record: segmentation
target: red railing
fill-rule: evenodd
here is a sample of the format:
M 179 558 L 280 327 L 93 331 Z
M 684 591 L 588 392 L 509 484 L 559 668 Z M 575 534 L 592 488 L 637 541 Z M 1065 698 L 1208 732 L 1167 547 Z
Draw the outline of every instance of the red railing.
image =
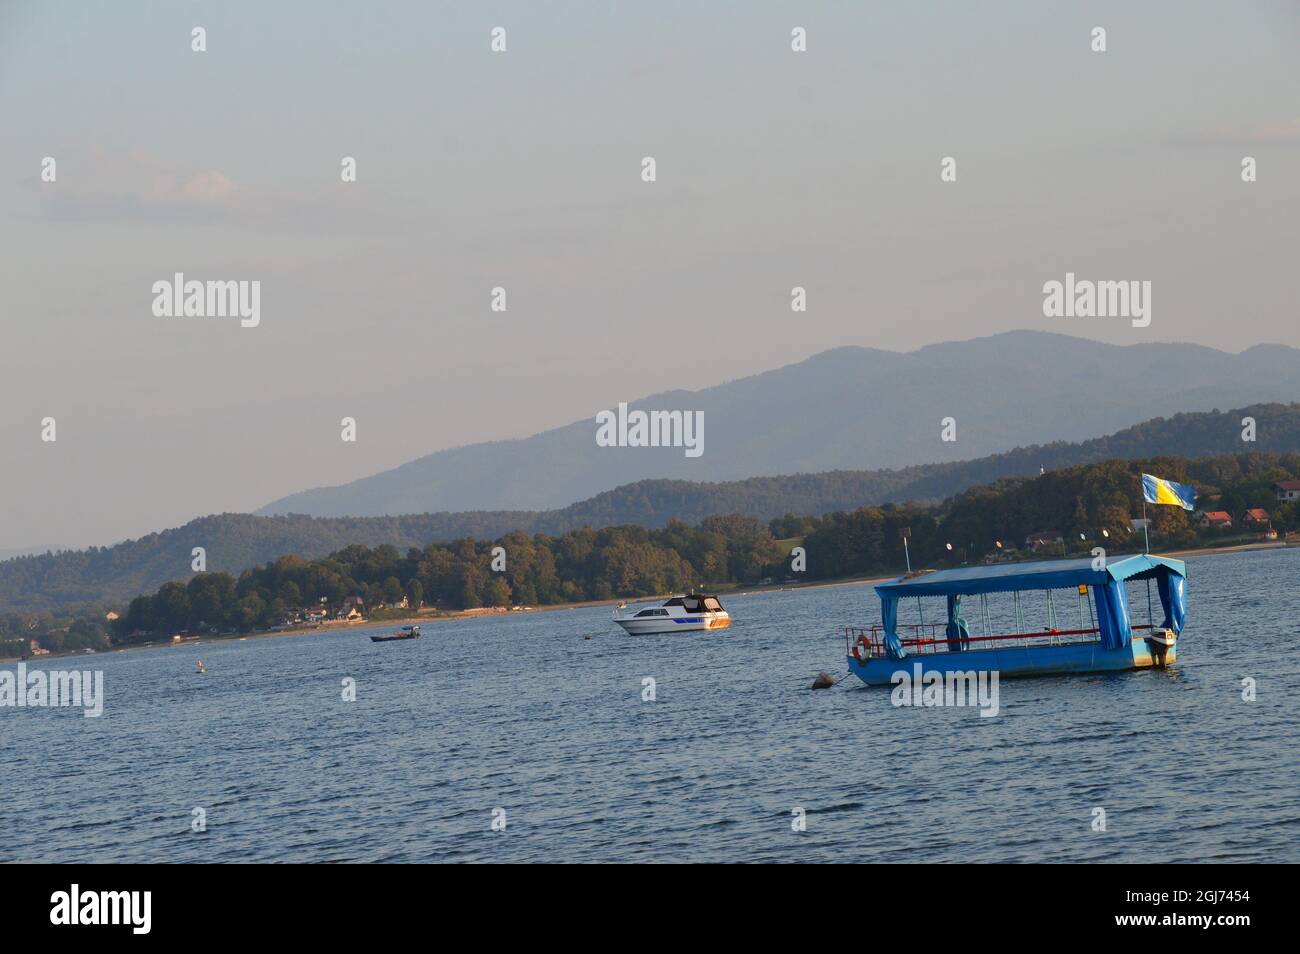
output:
M 1099 628 L 1066 630 L 1047 630 L 1021 633 L 964 637 L 960 642 L 971 648 L 998 648 L 995 643 L 1016 640 L 1023 641 L 1022 645 L 1072 645 L 1099 641 Z M 946 623 L 903 624 L 896 627 L 901 643 L 910 655 L 931 654 L 953 651 L 948 648 L 949 640 L 946 634 Z M 875 625 L 868 628 L 845 627 L 846 654 L 851 653 L 859 638 L 865 639 L 871 658 L 886 658 L 883 626 Z M 1151 629 L 1150 624 L 1131 625 L 1132 630 Z M 989 646 L 975 646 L 986 642 Z M 911 632 L 911 638 L 904 637 Z

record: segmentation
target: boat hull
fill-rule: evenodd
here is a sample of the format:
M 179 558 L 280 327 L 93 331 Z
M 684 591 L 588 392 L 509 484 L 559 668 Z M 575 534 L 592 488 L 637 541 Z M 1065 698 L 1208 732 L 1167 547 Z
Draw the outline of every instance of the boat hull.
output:
M 716 630 L 724 629 L 730 626 L 731 620 L 729 616 L 691 616 L 677 619 L 664 617 L 644 619 L 618 619 L 614 621 L 630 634 L 637 635 L 648 635 L 664 633 Z
M 370 636 L 371 642 L 383 642 L 416 639 L 420 639 L 420 634 L 406 634 L 386 636 Z
M 892 685 L 896 673 L 904 673 L 910 679 L 915 678 L 915 668 L 919 663 L 923 677 L 932 673 L 944 676 L 950 673 L 997 672 L 1000 678 L 1009 677 L 1106 672 L 1153 668 L 1156 664 L 1146 638 L 1134 637 L 1129 646 L 1118 649 L 1107 649 L 1096 643 L 1049 646 L 1015 647 L 909 656 L 902 660 L 873 658 L 861 663 L 850 654 L 848 661 L 850 671 L 868 685 Z M 1165 666 L 1172 665 L 1176 660 L 1176 642 L 1165 651 Z

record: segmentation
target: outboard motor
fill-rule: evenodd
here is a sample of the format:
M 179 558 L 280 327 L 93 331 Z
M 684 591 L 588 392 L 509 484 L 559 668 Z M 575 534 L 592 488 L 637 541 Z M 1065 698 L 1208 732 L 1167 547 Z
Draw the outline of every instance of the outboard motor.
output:
M 1177 637 L 1173 630 L 1157 627 L 1152 629 L 1147 640 L 1155 667 L 1162 669 L 1166 668 L 1166 655 L 1168 651 L 1174 644 Z

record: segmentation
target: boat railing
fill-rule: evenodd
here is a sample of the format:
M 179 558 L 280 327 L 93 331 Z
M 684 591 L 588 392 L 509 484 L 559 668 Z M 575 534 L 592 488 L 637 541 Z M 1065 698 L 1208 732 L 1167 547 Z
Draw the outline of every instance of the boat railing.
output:
M 946 622 L 921 624 L 901 624 L 897 626 L 897 633 L 904 648 L 909 655 L 926 655 L 965 650 L 1084 644 L 1100 641 L 1100 630 L 1096 628 L 1063 630 L 1055 629 L 1009 634 L 970 636 L 951 641 L 946 632 Z M 865 642 L 869 658 L 886 658 L 883 627 L 878 624 L 868 627 L 845 627 L 846 654 L 852 654 L 854 646 L 860 639 Z M 1130 627 L 1134 630 L 1151 629 L 1150 624 L 1136 624 Z M 960 642 L 961 649 L 950 649 L 950 642 Z

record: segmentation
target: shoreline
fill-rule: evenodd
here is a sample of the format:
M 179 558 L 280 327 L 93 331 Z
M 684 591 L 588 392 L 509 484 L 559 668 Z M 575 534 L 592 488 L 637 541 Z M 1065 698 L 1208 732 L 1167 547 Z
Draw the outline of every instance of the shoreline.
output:
M 445 613 L 437 612 L 376 621 L 370 619 L 280 630 L 253 631 L 248 633 L 187 639 L 180 642 L 154 642 L 112 647 L 89 654 L 80 650 L 30 657 L 0 657 L 0 664 L 39 661 L 91 655 L 104 655 L 143 650 L 201 646 L 233 642 L 308 635 L 329 632 L 348 631 L 473 619 L 492 619 L 527 614 L 617 605 L 619 599 L 604 599 L 553 604 L 518 610 L 503 609 L 489 612 L 475 609 Z M 747 587 L 740 585 L 711 591 L 717 594 L 735 596 L 880 583 L 898 578 L 899 572 L 880 576 L 851 577 L 805 582 L 794 582 Z M 1294 548 L 1283 541 L 1261 541 L 1252 543 L 1177 550 L 1156 554 L 1176 558 L 1201 555 L 1214 555 L 1262 550 L 1281 550 Z M 630 603 L 651 602 L 665 598 L 672 594 L 657 594 L 626 600 Z

